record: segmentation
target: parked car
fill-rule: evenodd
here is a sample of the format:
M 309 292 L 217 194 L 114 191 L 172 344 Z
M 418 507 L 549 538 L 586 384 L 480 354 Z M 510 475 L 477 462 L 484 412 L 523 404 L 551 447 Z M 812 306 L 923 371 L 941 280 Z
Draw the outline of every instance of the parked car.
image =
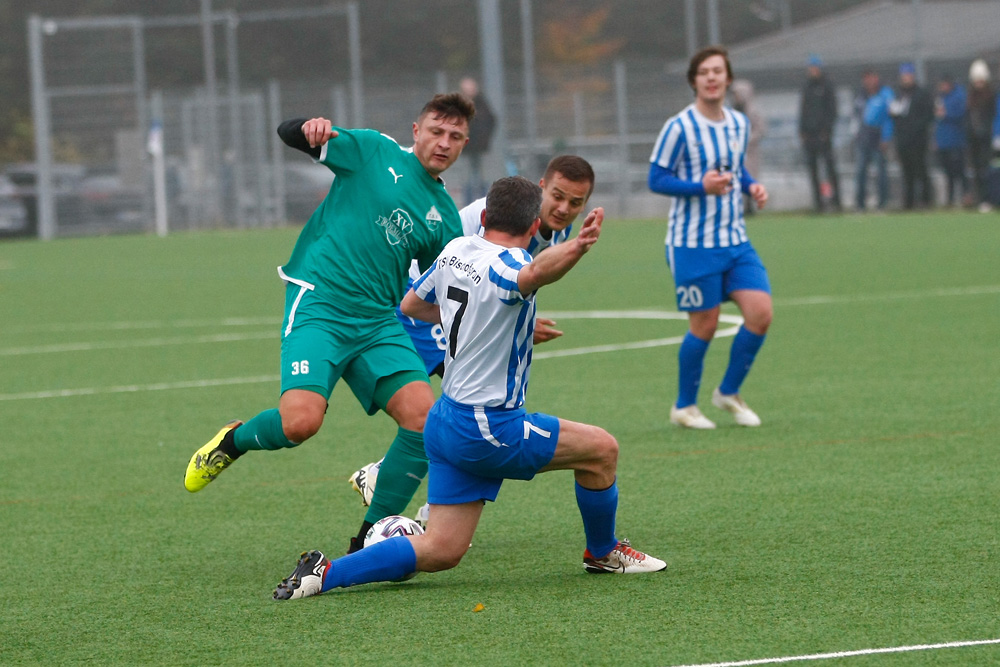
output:
M 7 177 L 0 175 L 0 236 L 23 236 L 29 234 L 27 210 L 23 202 L 18 198 L 15 186 Z
M 79 186 L 87 171 L 83 165 L 71 164 L 54 164 L 51 171 L 57 222 L 60 226 L 80 223 L 80 203 Z M 24 229 L 24 235 L 37 235 L 38 217 L 37 166 L 33 163 L 7 165 L 3 174 L 14 186 L 14 197 L 21 202 L 26 212 L 26 225 Z
M 108 224 L 116 227 L 129 226 L 142 226 L 145 217 L 144 208 L 144 194 L 141 189 L 124 185 L 119 174 L 110 171 L 88 174 L 79 184 L 79 191 L 82 219 L 89 224 L 100 225 Z

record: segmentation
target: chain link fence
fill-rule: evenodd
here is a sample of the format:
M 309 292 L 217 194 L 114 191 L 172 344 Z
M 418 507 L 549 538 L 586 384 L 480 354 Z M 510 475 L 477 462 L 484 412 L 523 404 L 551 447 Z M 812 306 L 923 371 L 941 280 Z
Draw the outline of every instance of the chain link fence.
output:
M 356 2 L 310 10 L 212 14 L 208 18 L 217 52 L 177 52 L 170 61 L 192 84 L 151 87 L 145 63 L 149 52 L 168 48 L 175 37 L 204 30 L 206 16 L 145 18 L 122 17 L 64 20 L 32 17 L 29 22 L 37 162 L 25 165 L 3 165 L 0 183 L 0 235 L 5 232 L 4 216 L 22 224 L 14 232 L 48 238 L 56 236 L 197 229 L 208 227 L 255 227 L 304 222 L 326 194 L 333 175 L 280 143 L 274 130 L 284 118 L 326 116 L 342 127 L 375 127 L 408 146 L 415 114 L 432 94 L 456 88 L 463 71 L 439 70 L 418 74 L 363 70 Z M 505 146 L 496 145 L 484 163 L 487 177 L 517 172 L 537 179 L 550 156 L 574 151 L 593 163 L 598 178 L 593 201 L 618 217 L 661 216 L 667 203 L 647 190 L 648 157 L 663 121 L 693 100 L 685 79 L 660 59 L 600 62 L 589 66 L 539 66 L 529 71 L 508 67 L 504 74 Z M 808 206 L 808 192 L 795 133 L 799 79 L 777 78 L 758 85 L 758 103 L 768 117 L 762 150 L 765 176 L 772 175 L 779 188 L 771 200 L 780 208 Z M 278 67 L 272 80 L 248 82 L 241 72 L 239 44 L 266 44 L 268 34 L 290 24 L 322 33 L 327 50 L 314 56 L 317 63 L 337 63 L 337 67 Z M 461 159 L 444 177 L 459 206 L 467 171 Z M 22 204 L 20 216 L 4 212 L 4 200 Z M 203 67 L 212 55 L 215 68 Z

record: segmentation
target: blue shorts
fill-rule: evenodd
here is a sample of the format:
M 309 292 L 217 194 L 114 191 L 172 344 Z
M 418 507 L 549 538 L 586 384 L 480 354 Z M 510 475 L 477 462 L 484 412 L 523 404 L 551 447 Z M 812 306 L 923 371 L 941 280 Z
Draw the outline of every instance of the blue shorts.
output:
M 758 290 L 770 294 L 770 286 L 767 272 L 754 248 L 748 241 L 732 248 L 693 248 L 666 246 L 667 262 L 674 279 L 678 310 L 683 311 L 700 311 L 712 309 L 729 299 L 732 292 L 739 290 Z
M 503 479 L 529 480 L 553 459 L 559 435 L 559 419 L 553 416 L 540 413 L 527 414 L 523 408 L 478 408 L 458 403 L 443 395 L 434 405 L 428 415 L 424 429 L 425 449 L 429 459 L 428 488 L 428 503 L 451 505 L 484 500 L 495 501 Z
M 398 307 L 396 313 L 397 318 L 410 338 L 417 352 L 425 364 L 427 374 L 432 376 L 436 372 L 443 373 L 443 367 L 447 342 L 442 326 L 438 324 L 433 324 L 414 319 L 403 314 Z

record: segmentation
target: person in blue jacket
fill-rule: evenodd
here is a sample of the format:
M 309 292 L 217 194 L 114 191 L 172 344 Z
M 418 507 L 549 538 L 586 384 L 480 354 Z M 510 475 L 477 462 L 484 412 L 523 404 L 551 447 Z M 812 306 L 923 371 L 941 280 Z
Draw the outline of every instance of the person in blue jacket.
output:
M 963 196 L 968 192 L 968 181 L 965 169 L 966 140 L 964 127 L 967 101 L 967 95 L 964 87 L 956 84 L 954 78 L 948 74 L 944 74 L 938 81 L 935 102 L 935 115 L 934 142 L 939 164 L 945 176 L 946 184 L 946 195 L 945 204 L 950 207 L 961 202 L 960 190 Z
M 855 101 L 855 109 L 859 122 L 857 142 L 856 207 L 860 212 L 866 209 L 868 174 L 870 165 L 874 161 L 877 172 L 877 206 L 880 211 L 887 207 L 889 191 L 887 164 L 887 151 L 893 136 L 893 123 L 888 111 L 893 98 L 892 89 L 882 84 L 878 73 L 872 69 L 868 69 L 863 73 L 861 90 Z

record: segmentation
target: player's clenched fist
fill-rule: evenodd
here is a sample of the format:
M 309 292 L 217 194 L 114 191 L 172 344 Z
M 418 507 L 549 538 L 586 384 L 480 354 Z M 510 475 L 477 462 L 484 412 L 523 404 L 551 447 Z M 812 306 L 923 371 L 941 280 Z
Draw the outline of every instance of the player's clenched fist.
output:
M 332 129 L 332 124 L 330 120 L 323 118 L 314 118 L 305 122 L 302 127 L 303 134 L 311 147 L 323 146 L 329 139 L 338 136 L 338 132 Z

